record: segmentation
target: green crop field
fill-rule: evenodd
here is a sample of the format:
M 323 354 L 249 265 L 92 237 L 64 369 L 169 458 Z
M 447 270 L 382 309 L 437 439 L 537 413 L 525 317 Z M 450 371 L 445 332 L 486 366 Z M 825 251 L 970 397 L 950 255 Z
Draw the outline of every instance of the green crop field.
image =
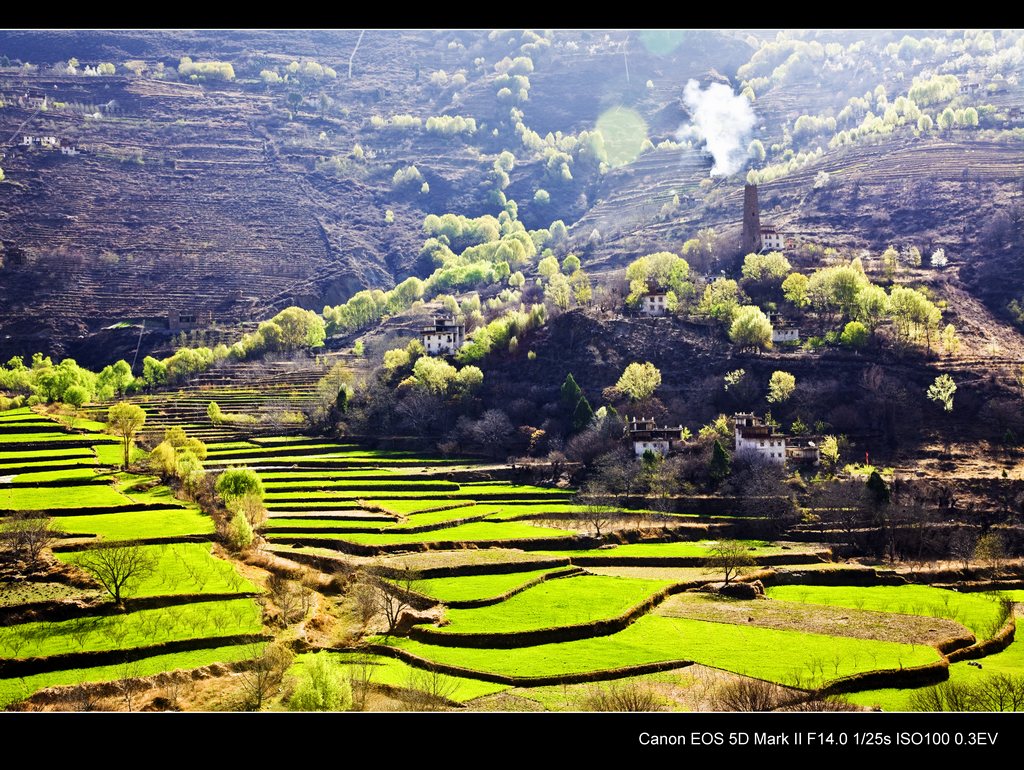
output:
M 448 699 L 459 703 L 506 690 L 508 686 L 469 678 L 440 675 L 442 681 L 435 686 L 427 685 L 424 679 L 432 676 L 429 672 L 413 667 L 401 660 L 384 656 L 329 652 L 331 659 L 343 664 L 352 678 L 365 677 L 371 686 L 376 684 L 408 689 L 425 689 L 439 691 Z M 311 655 L 298 655 L 289 673 L 297 675 Z
M 967 684 L 974 683 L 997 674 L 1003 674 L 1018 677 L 1024 676 L 1024 639 L 1016 638 L 1004 651 L 983 657 L 980 661 L 982 668 L 969 665 L 969 661 L 961 661 L 950 665 L 950 682 Z M 888 688 L 854 693 L 846 697 L 852 702 L 865 707 L 879 707 L 886 711 L 907 711 L 911 709 L 911 701 L 913 690 Z M 1018 623 L 1022 620 L 1018 614 Z
M 500 596 L 541 576 L 553 572 L 549 568 L 530 571 L 488 575 L 477 575 L 458 577 L 425 579 L 416 581 L 413 586 L 414 591 L 434 597 L 442 602 L 484 599 Z
M 19 461 L 45 461 L 69 459 L 77 459 L 95 461 L 95 454 L 89 448 L 55 448 L 51 449 L 14 451 L 8 451 L 0 452 L 0 460 L 7 464 L 12 464 Z
M 24 699 L 36 692 L 49 687 L 76 685 L 86 682 L 107 682 L 121 679 L 126 676 L 139 677 L 170 671 L 196 669 L 216 663 L 231 663 L 246 660 L 260 654 L 263 644 L 227 646 L 147 657 L 127 664 L 64 670 L 20 678 L 0 679 L 0 708 Z
M 711 550 L 718 541 L 699 541 L 695 542 L 644 543 L 625 544 L 606 549 L 578 550 L 563 553 L 570 556 L 607 558 L 626 557 L 698 557 L 702 558 L 711 556 Z M 749 547 L 748 554 L 753 557 L 778 553 L 782 552 L 780 548 L 761 541 L 745 541 Z
M 119 444 L 97 444 L 92 447 L 99 464 L 110 467 L 116 466 L 120 467 L 124 460 L 123 449 Z
M 90 466 L 76 467 L 60 470 L 29 472 L 18 474 L 13 480 L 20 483 L 24 482 L 33 483 L 56 481 L 85 479 L 105 481 L 109 482 L 112 478 L 104 469 L 100 469 Z
M 187 604 L 148 610 L 142 610 L 122 615 L 104 615 L 63 621 L 25 623 L 14 626 L 0 627 L 0 656 L 13 658 L 42 657 L 72 652 L 108 650 L 153 645 L 161 642 L 197 638 L 258 633 L 262 626 L 260 607 L 251 599 L 233 600 Z
M 331 539 L 341 539 L 358 544 L 373 545 L 390 545 L 407 543 L 493 540 L 498 541 L 561 537 L 570 537 L 575 533 L 571 530 L 548 528 L 513 522 L 492 523 L 474 522 L 454 527 L 414 534 L 339 534 L 325 533 L 316 536 Z M 308 537 L 313 535 L 298 532 L 276 533 L 267 534 L 270 539 L 282 540 L 291 537 Z
M 438 491 L 453 492 L 459 491 L 460 485 L 453 482 L 439 481 L 427 479 L 411 481 L 405 480 L 396 481 L 371 479 L 364 480 L 350 479 L 338 479 L 334 480 L 300 481 L 264 481 L 265 488 L 269 491 L 284 488 L 284 491 L 290 490 L 314 490 L 333 491 L 337 490 L 346 491 L 367 491 L 390 490 L 413 492 L 420 490 L 434 492 Z
M 584 575 L 545 581 L 498 604 L 474 609 L 449 609 L 446 616 L 450 623 L 437 630 L 447 633 L 504 633 L 585 624 L 593 621 L 618 617 L 670 585 L 668 581 L 658 581 L 590 575 Z
M 211 556 L 212 546 L 198 543 L 178 543 L 144 546 L 143 551 L 156 559 L 156 570 L 143 581 L 139 583 L 131 594 L 136 597 L 179 594 L 219 594 L 253 592 L 258 590 L 251 582 L 239 575 L 232 564 Z M 77 565 L 83 557 L 83 552 L 56 554 L 63 561 Z
M 784 684 L 816 687 L 836 678 L 858 672 L 923 665 L 939 660 L 939 653 L 931 647 L 778 630 L 647 615 L 617 634 L 597 638 L 505 650 L 447 647 L 424 644 L 407 639 L 395 639 L 392 643 L 429 660 L 466 667 L 475 670 L 514 676 L 547 676 L 561 673 L 605 670 L 657 661 L 686 660 Z
M 465 507 L 473 504 L 472 500 L 461 499 L 439 500 L 408 500 L 374 499 L 373 506 L 395 514 L 406 515 L 433 511 L 433 509 L 442 508 Z
M 131 502 L 111 486 L 101 485 L 64 488 L 60 487 L 25 488 L 5 489 L 0 485 L 0 507 L 15 510 L 43 510 L 55 508 L 79 508 L 117 506 L 125 505 Z
M 1000 616 L 999 604 L 987 595 L 955 592 L 929 586 L 908 585 L 902 586 L 846 587 L 796 586 L 779 586 L 768 589 L 768 597 L 786 600 L 902 614 L 947 618 L 962 624 L 980 639 L 987 638 L 998 629 L 997 623 Z
M 54 523 L 69 534 L 94 535 L 104 540 L 117 541 L 213 534 L 215 528 L 213 520 L 197 510 L 188 508 L 172 508 L 165 510 L 151 510 L 91 515 L 61 516 L 54 517 Z

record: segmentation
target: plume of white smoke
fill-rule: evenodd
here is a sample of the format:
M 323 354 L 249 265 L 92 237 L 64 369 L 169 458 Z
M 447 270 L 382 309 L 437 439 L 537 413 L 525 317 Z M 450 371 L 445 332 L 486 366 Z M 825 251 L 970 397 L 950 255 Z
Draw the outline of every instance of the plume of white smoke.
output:
M 693 116 L 693 126 L 689 129 L 705 142 L 706 148 L 714 158 L 714 164 L 710 172 L 712 176 L 729 176 L 740 170 L 747 160 L 747 148 L 751 132 L 757 119 L 748 99 L 734 93 L 730 87 L 719 83 L 711 83 L 706 90 L 702 90 L 696 80 L 690 79 L 684 88 L 684 101 Z M 686 127 L 679 132 L 686 133 Z

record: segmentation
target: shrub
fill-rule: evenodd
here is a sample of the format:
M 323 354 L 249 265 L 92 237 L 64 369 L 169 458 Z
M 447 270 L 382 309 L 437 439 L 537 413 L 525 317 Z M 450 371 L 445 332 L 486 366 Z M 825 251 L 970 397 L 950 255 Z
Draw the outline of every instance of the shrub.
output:
M 288 703 L 289 710 L 308 712 L 343 711 L 351 708 L 352 704 L 351 686 L 340 665 L 331 660 L 327 653 L 319 652 L 309 658 L 303 668 L 300 681 Z

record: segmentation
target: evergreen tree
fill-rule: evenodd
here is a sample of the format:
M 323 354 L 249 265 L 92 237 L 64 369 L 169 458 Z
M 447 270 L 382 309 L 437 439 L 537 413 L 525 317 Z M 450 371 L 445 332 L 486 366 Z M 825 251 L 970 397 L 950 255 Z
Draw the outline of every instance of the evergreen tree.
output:
M 561 388 L 561 401 L 566 410 L 574 410 L 579 400 L 582 396 L 582 392 L 575 380 L 572 373 L 568 373 Z
M 572 432 L 578 432 L 589 426 L 594 416 L 594 411 L 570 372 L 561 387 L 561 400 L 564 410 L 570 418 Z
M 712 457 L 709 470 L 711 477 L 716 481 L 720 481 L 730 474 L 730 470 L 731 458 L 729 453 L 722 445 L 720 441 L 716 439 L 713 449 Z
M 572 429 L 574 433 L 585 429 L 590 425 L 594 417 L 594 413 L 591 406 L 585 396 L 581 395 L 572 416 Z
M 889 503 L 890 499 L 890 489 L 884 480 L 876 470 L 873 470 L 870 475 L 866 483 L 868 489 L 871 493 L 876 504 L 881 505 Z

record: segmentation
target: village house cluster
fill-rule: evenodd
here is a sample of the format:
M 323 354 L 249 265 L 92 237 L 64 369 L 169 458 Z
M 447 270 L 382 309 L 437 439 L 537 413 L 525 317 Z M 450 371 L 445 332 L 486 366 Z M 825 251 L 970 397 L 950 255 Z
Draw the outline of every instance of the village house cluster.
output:
M 72 156 L 81 154 L 86 149 L 70 144 L 65 144 L 58 137 L 52 136 L 38 136 L 23 135 L 18 147 L 29 147 L 36 145 L 46 150 L 60 150 L 61 155 Z
M 787 436 L 765 420 L 751 413 L 737 413 L 733 416 L 734 432 L 734 452 L 753 452 L 774 464 L 784 465 L 788 462 L 793 463 L 817 465 L 820 461 L 819 440 L 815 437 Z M 658 427 L 652 418 L 635 417 L 626 421 L 626 436 L 632 443 L 635 455 L 640 458 L 648 451 L 665 457 L 678 450 L 683 445 L 684 425 Z

